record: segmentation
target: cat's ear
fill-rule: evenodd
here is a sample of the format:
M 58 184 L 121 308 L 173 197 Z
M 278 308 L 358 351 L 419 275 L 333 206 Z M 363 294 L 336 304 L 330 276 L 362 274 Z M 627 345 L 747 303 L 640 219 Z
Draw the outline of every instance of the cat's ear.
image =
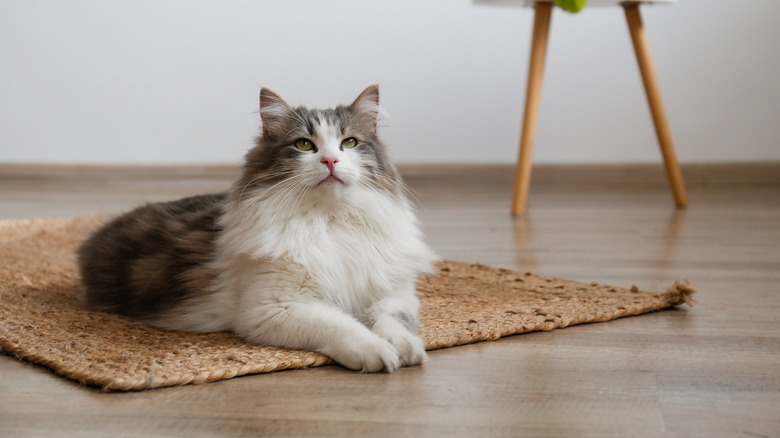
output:
M 378 85 L 371 85 L 364 90 L 349 107 L 358 115 L 361 122 L 370 133 L 375 134 L 377 127 L 377 122 L 380 110 L 379 103 L 379 89 Z
M 262 122 L 263 136 L 267 138 L 273 138 L 282 135 L 292 112 L 292 108 L 276 93 L 266 88 L 262 88 L 260 92 L 259 101 L 260 110 L 259 110 Z

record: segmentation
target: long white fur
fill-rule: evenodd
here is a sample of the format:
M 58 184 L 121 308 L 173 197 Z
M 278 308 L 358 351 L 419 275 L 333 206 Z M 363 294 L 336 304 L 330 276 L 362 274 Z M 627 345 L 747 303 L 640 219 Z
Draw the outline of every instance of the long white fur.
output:
M 372 372 L 421 363 L 427 359 L 422 340 L 414 333 L 419 304 L 415 289 L 416 278 L 437 258 L 424 241 L 411 205 L 405 197 L 378 190 L 366 184 L 360 162 L 362 157 L 356 150 L 340 150 L 341 137 L 333 126 L 321 121 L 314 140 L 320 150 L 304 155 L 300 170 L 283 182 L 245 193 L 226 208 L 220 222 L 225 230 L 218 242 L 218 255 L 213 267 L 220 273 L 211 294 L 189 302 L 187 311 L 171 317 L 165 325 L 169 328 L 200 331 L 233 330 L 245 339 L 259 343 L 320 351 L 348 368 Z M 326 156 L 338 158 L 333 174 L 344 183 L 333 180 L 323 182 L 331 173 L 320 160 Z

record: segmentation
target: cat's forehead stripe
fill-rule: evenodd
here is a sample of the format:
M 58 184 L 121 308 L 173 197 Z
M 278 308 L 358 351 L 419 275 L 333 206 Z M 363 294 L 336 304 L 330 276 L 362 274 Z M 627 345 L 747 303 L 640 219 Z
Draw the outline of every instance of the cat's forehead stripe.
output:
M 329 118 L 323 115 L 320 115 L 317 121 L 316 131 L 319 136 L 323 138 L 331 138 L 336 137 L 340 135 L 338 127 L 333 123 L 333 120 L 329 120 Z

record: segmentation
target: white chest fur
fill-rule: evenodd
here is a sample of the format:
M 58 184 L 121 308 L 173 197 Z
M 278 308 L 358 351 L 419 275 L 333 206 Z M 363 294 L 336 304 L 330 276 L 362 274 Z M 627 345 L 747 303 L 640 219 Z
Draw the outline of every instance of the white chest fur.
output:
M 365 193 L 357 191 L 335 204 L 320 200 L 308 200 L 295 207 L 269 214 L 260 214 L 275 203 L 273 199 L 262 199 L 248 203 L 255 212 L 237 210 L 225 216 L 226 232 L 221 241 L 222 253 L 240 254 L 249 258 L 249 263 L 242 263 L 238 277 L 244 277 L 285 271 L 288 290 L 298 291 L 301 296 L 330 303 L 353 315 L 358 315 L 375 301 L 392 295 L 396 291 L 409 289 L 420 272 L 428 270 L 435 256 L 424 242 L 410 207 L 388 196 L 379 196 L 374 192 Z M 274 287 L 266 283 L 264 288 Z

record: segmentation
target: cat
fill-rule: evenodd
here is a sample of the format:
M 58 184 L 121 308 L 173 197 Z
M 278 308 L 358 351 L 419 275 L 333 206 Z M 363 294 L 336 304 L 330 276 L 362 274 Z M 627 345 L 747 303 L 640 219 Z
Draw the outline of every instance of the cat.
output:
M 321 110 L 290 106 L 280 96 L 264 87 L 259 94 L 262 133 L 246 155 L 241 177 L 226 192 L 144 205 L 116 218 L 94 232 L 79 248 L 78 261 L 84 289 L 82 299 L 87 308 L 122 313 L 163 329 L 202 332 L 232 331 L 249 342 L 321 352 L 347 368 L 364 372 L 393 371 L 399 367 L 416 365 L 428 360 L 422 339 L 416 334 L 419 306 L 415 280 L 439 259 L 425 241 L 403 182 L 377 133 L 379 90 L 375 84 L 364 90 L 351 105 Z

